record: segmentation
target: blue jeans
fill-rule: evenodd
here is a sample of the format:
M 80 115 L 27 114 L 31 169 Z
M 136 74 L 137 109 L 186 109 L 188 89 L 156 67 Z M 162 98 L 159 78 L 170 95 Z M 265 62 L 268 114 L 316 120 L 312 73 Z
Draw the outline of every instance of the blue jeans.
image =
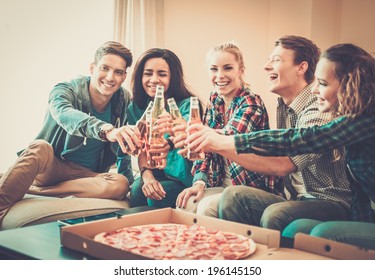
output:
M 289 201 L 282 197 L 256 188 L 245 186 L 232 186 L 225 188 L 219 203 L 219 218 L 232 221 L 278 230 L 282 231 L 288 224 L 297 219 L 304 218 L 316 219 L 325 221 L 334 220 L 348 220 L 350 211 L 339 203 L 331 201 L 318 199 L 310 199 L 293 201 Z
M 328 239 L 336 241 L 375 250 L 375 224 L 371 223 L 350 221 L 336 221 L 322 222 L 317 220 L 307 219 L 299 219 L 289 224 L 281 234 L 285 237 L 294 238 L 295 234 L 299 232 L 305 233 L 314 236 Z
M 158 180 L 163 187 L 167 195 L 161 200 L 157 200 L 146 198 L 142 191 L 143 181 L 141 178 L 137 178 L 131 186 L 130 203 L 131 207 L 143 206 L 147 205 L 152 207 L 159 208 L 169 207 L 176 208 L 176 200 L 179 193 L 186 187 L 180 182 L 176 180 L 172 180 L 163 175 L 164 172 L 157 171 L 153 172 L 156 180 Z

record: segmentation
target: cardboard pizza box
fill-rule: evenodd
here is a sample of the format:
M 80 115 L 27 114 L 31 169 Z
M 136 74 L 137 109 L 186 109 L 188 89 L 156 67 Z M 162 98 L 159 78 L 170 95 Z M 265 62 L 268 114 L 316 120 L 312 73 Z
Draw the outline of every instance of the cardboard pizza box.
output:
M 99 243 L 93 240 L 94 236 L 102 232 L 116 230 L 124 227 L 151 224 L 157 224 L 172 223 L 190 225 L 198 224 L 212 229 L 232 232 L 246 236 L 254 240 L 256 244 L 256 249 L 255 253 L 249 256 L 248 259 L 271 260 L 279 259 L 290 260 L 302 259 L 306 260 L 319 259 L 331 259 L 331 257 L 308 252 L 308 250 L 300 250 L 285 248 L 280 248 L 280 232 L 278 231 L 237 223 L 199 215 L 169 208 L 165 208 L 150 211 L 111 218 L 74 225 L 64 226 L 60 228 L 60 234 L 61 244 L 68 248 L 79 251 L 96 258 L 101 259 L 148 259 L 148 258 Z
M 375 260 L 375 250 L 371 250 L 338 242 L 322 238 L 314 237 L 303 233 L 299 233 L 295 235 L 294 247 L 295 249 L 316 254 L 323 256 L 329 257 L 334 259 L 353 260 Z

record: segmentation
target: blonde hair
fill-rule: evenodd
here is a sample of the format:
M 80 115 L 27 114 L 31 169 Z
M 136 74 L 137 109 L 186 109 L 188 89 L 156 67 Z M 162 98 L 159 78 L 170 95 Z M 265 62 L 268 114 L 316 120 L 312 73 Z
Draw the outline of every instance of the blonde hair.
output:
M 239 68 L 244 70 L 245 68 L 243 56 L 242 52 L 237 45 L 238 44 L 234 41 L 228 41 L 230 42 L 225 42 L 218 45 L 210 49 L 207 54 L 206 61 L 206 65 L 208 65 L 211 57 L 215 52 L 227 52 L 234 55 L 235 59 L 238 63 L 239 64 Z M 245 82 L 244 71 L 243 72 L 240 77 L 241 84 L 244 85 L 249 86 L 249 84 Z

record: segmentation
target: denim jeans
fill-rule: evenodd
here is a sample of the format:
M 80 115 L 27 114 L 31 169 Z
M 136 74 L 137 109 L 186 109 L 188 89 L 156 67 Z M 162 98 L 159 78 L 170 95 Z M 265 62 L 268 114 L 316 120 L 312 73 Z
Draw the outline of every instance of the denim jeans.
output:
M 323 222 L 311 219 L 299 219 L 289 224 L 281 234 L 285 237 L 294 238 L 295 234 L 299 232 L 305 233 L 314 236 L 328 239 L 361 247 L 375 250 L 375 224 L 371 223 L 350 221 L 335 221 Z
M 284 198 L 262 190 L 246 186 L 232 186 L 225 189 L 219 203 L 219 218 L 232 221 L 278 230 L 282 231 L 288 224 L 297 219 L 304 218 L 316 219 L 325 221 L 334 220 L 344 220 L 349 218 L 349 210 L 344 207 L 340 203 L 326 200 L 315 199 L 295 200 L 287 200 Z
M 160 182 L 166 192 L 166 196 L 162 200 L 158 200 L 146 198 L 142 191 L 143 181 L 141 178 L 137 178 L 131 186 L 130 203 L 131 207 L 143 206 L 147 205 L 148 206 L 159 208 L 169 207 L 176 208 L 176 202 L 178 194 L 186 187 L 182 183 L 176 180 L 172 180 L 168 178 L 162 172 L 158 171 L 153 171 L 155 179 Z

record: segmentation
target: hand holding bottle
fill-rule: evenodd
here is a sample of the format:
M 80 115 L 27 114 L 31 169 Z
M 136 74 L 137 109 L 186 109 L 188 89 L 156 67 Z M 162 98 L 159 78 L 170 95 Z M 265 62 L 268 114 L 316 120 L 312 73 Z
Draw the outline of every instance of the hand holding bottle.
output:
M 159 130 L 160 133 L 164 134 L 169 133 L 167 134 L 172 134 L 172 118 L 169 112 L 164 111 L 158 118 L 156 121 L 156 123 L 155 128 Z
M 173 138 L 174 147 L 176 148 L 180 148 L 180 150 L 178 152 L 179 155 L 186 157 L 188 150 L 188 149 L 185 142 L 187 138 L 187 134 L 186 132 L 187 126 L 187 122 L 180 124 L 179 125 L 172 128 L 172 130 L 175 136 Z
M 199 101 L 197 97 L 191 97 L 190 100 L 190 114 L 189 119 L 187 124 L 188 128 L 193 125 L 196 124 L 202 124 L 202 122 L 200 116 L 199 105 Z M 196 149 L 194 150 L 188 147 L 187 158 L 192 161 L 199 160 L 205 159 L 205 155 L 203 149 Z M 193 134 L 195 130 L 194 129 L 191 129 L 187 130 L 187 134 L 188 138 L 191 134 Z
M 125 146 L 126 152 L 127 153 L 134 156 L 139 156 L 140 152 L 145 148 L 146 137 L 146 133 L 147 127 L 146 119 L 147 111 L 148 113 L 151 109 L 153 105 L 153 101 L 150 101 L 145 111 L 141 117 L 136 123 L 136 125 L 132 127 L 137 135 L 139 132 L 139 138 L 141 142 L 141 146 L 136 146 L 133 150 L 127 142 L 125 142 Z
M 106 132 L 106 137 L 108 141 L 113 142 L 118 142 L 121 149 L 124 153 L 129 153 L 129 151 L 133 151 L 142 146 L 142 137 L 140 132 L 138 128 L 132 126 L 126 125 L 128 126 L 124 126 L 117 128 L 115 128 L 107 133 Z
M 177 152 L 184 157 L 186 157 L 187 151 L 186 146 L 184 142 L 187 136 L 186 131 L 187 122 L 186 121 L 182 116 L 182 115 L 174 99 L 175 98 L 169 98 L 167 101 L 169 108 L 171 118 L 172 128 L 171 134 L 172 136 L 170 139 L 172 140 L 175 148 L 180 148 L 182 149 Z
M 217 131 L 204 125 L 200 124 L 193 124 L 187 128 L 187 132 L 191 135 L 187 138 L 185 142 L 190 149 L 199 151 L 203 149 L 206 151 L 215 152 L 224 151 L 222 150 L 231 151 L 235 151 L 234 136 L 229 136 L 221 134 Z M 193 131 L 193 133 L 190 132 Z
M 161 163 L 157 166 L 157 168 L 162 169 L 164 169 L 166 165 L 166 160 L 170 147 L 168 143 L 164 138 L 162 144 L 158 143 L 157 145 L 150 144 L 148 148 L 148 152 L 150 156 L 152 161 Z

